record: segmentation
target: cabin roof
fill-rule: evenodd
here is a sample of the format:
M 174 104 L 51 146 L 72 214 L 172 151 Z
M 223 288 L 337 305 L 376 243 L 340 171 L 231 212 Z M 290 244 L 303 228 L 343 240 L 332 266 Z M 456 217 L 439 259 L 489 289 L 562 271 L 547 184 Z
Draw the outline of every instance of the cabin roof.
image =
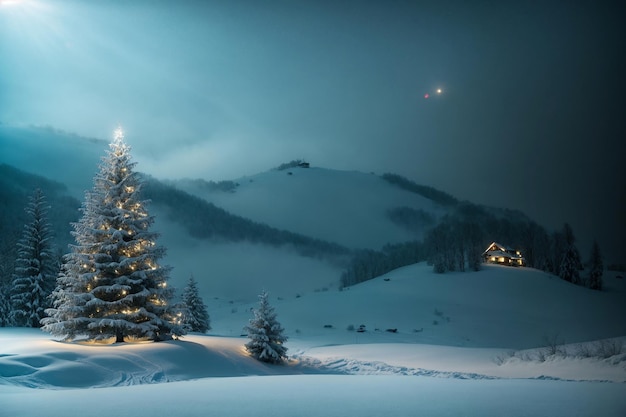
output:
M 503 256 L 512 259 L 523 259 L 523 256 L 517 254 L 517 251 L 514 249 L 500 244 L 496 242 L 492 242 L 483 253 L 483 255 L 496 256 L 500 257 Z M 489 250 L 494 244 L 497 248 L 497 250 Z
M 495 245 L 500 251 L 506 251 L 508 250 L 515 251 L 515 249 L 501 244 L 496 242 L 492 242 L 487 248 L 487 250 L 493 246 Z

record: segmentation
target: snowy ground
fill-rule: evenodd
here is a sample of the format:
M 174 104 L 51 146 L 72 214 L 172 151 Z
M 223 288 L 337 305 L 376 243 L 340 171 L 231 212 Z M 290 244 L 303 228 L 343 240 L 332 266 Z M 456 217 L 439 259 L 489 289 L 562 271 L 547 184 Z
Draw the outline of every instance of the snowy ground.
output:
M 615 364 L 607 360 L 571 358 L 554 358 L 544 362 L 515 360 L 501 363 L 495 359 L 504 351 L 497 349 L 465 348 L 407 344 L 381 344 L 349 345 L 304 349 L 293 346 L 295 355 L 288 365 L 274 366 L 262 364 L 245 355 L 242 348 L 245 339 L 190 335 L 183 340 L 154 344 L 86 346 L 53 342 L 38 330 L 2 329 L 0 339 L 3 355 L 0 359 L 0 415 L 13 417 L 87 415 L 94 417 L 115 415 L 152 416 L 158 409 L 158 415 L 195 416 L 213 415 L 332 416 L 428 415 L 433 416 L 459 415 L 474 416 L 528 415 L 573 416 L 623 416 L 626 409 L 626 374 L 623 358 Z
M 214 328 L 211 335 L 189 335 L 181 340 L 161 343 L 89 346 L 56 342 L 36 329 L 0 329 L 0 417 L 61 416 L 152 416 L 156 415 L 195 416 L 217 415 L 328 416 L 462 416 L 626 416 L 626 352 L 608 357 L 586 357 L 626 342 L 619 318 L 624 317 L 624 289 L 622 280 L 607 276 L 607 291 L 598 293 L 569 285 L 533 270 L 490 267 L 479 273 L 433 275 L 425 265 L 414 265 L 344 291 L 320 291 L 273 301 L 280 319 L 288 330 L 290 362 L 282 366 L 265 365 L 248 357 L 242 347 L 246 340 L 237 334 L 250 316 L 249 304 L 212 299 L 209 306 Z M 537 338 L 543 332 L 558 327 L 563 341 L 552 356 Z M 365 334 L 347 330 L 346 324 L 367 325 Z M 385 331 L 393 325 L 397 333 Z
M 586 416 L 623 417 L 625 409 L 625 390 L 623 384 L 576 383 L 540 380 L 526 380 L 484 381 L 388 376 L 284 376 L 207 379 L 166 384 L 133 386 L 125 388 L 106 388 L 94 390 L 35 391 L 11 387 L 0 394 L 3 415 L 14 417 L 46 416 L 50 417 L 87 416 L 91 417 L 168 415 L 173 416 L 345 416 L 482 416 Z

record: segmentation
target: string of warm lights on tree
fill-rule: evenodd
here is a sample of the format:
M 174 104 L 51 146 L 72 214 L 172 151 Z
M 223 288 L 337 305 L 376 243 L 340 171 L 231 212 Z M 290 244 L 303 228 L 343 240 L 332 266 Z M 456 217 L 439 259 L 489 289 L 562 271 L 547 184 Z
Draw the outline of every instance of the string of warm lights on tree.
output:
M 172 291 L 166 284 L 170 268 L 159 265 L 158 261 L 164 254 L 164 249 L 156 244 L 157 234 L 148 230 L 153 221 L 146 208 L 146 202 L 140 199 L 141 182 L 138 174 L 134 170 L 135 163 L 131 161 L 130 148 L 125 142 L 123 131 L 119 127 L 115 132 L 109 151 L 94 179 L 93 189 L 87 193 L 82 209 L 83 217 L 74 226 L 74 234 L 77 244 L 67 256 L 55 295 L 55 306 L 45 324 L 44 328 L 54 334 L 63 336 L 67 339 L 85 335 L 96 340 L 114 338 L 118 342 L 129 338 L 158 340 L 173 332 L 174 327 L 179 324 L 181 315 L 172 313 L 169 307 Z

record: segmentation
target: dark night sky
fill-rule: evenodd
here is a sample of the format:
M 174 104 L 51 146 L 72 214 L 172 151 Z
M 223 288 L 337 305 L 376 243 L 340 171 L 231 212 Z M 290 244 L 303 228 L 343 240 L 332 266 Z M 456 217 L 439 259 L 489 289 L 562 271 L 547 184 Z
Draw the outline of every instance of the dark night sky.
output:
M 587 258 L 591 240 L 596 236 L 609 262 L 626 261 L 626 176 L 624 142 L 626 135 L 626 9 L 617 2 L 484 2 L 176 1 L 23 1 L 15 5 L 0 4 L 0 121 L 12 125 L 49 125 L 87 136 L 109 138 L 116 124 L 122 123 L 142 169 L 159 177 L 199 177 L 218 180 L 256 173 L 293 158 L 305 158 L 317 166 L 381 173 L 391 171 L 478 203 L 520 209 L 552 230 L 569 221 L 578 237 L 583 258 Z

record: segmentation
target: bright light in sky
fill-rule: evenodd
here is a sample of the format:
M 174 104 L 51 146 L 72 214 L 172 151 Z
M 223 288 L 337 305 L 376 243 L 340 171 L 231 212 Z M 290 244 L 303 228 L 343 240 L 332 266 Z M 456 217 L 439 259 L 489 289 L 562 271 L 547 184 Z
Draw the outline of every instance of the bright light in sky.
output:
M 439 87 L 434 90 L 434 94 L 439 95 L 441 95 L 443 93 L 443 89 Z M 424 99 L 427 99 L 431 97 L 431 94 L 427 92 L 427 93 L 424 94 Z
M 21 0 L 0 0 L 0 6 L 7 6 L 14 5 L 18 4 L 22 2 Z

